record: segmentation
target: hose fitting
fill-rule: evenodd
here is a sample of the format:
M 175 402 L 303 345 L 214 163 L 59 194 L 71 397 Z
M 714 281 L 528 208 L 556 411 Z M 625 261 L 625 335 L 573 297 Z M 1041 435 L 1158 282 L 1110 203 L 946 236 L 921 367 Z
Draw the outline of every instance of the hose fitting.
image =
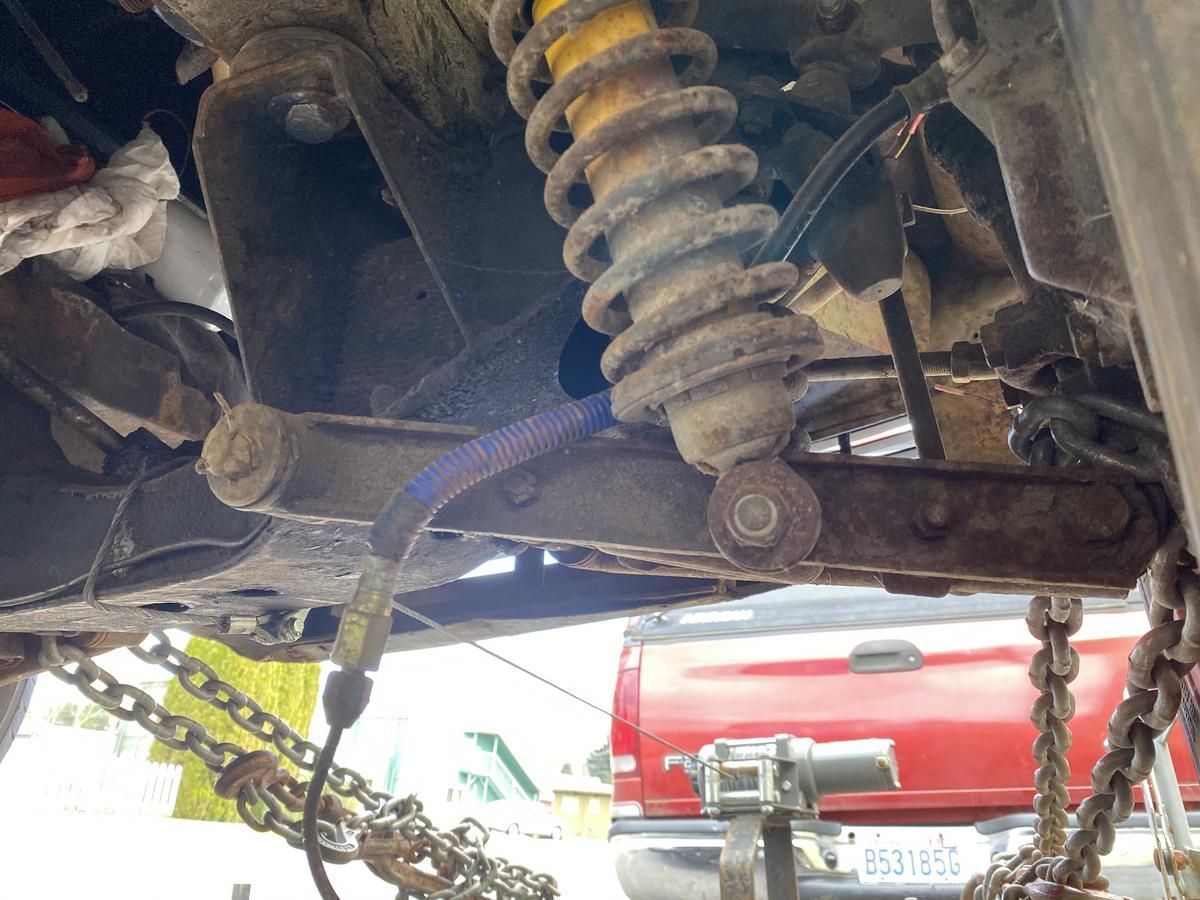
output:
M 392 495 L 372 527 L 361 574 L 354 595 L 344 609 L 331 658 L 337 665 L 362 672 L 378 670 L 390 631 L 395 583 L 401 561 L 407 557 L 420 534 L 443 506 L 480 481 L 616 425 L 607 391 L 551 409 L 473 439 L 429 464 Z

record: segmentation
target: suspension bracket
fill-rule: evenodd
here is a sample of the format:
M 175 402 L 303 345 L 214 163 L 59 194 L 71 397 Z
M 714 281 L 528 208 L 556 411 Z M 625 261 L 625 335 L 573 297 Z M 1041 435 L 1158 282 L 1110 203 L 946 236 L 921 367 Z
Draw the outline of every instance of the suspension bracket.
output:
M 772 573 L 754 570 L 758 581 L 884 586 L 899 592 L 936 596 L 983 591 L 1124 595 L 1144 569 L 1157 543 L 1158 528 L 1149 499 L 1131 476 L 1090 469 L 1053 469 L 817 454 L 792 454 L 780 463 L 816 497 L 804 529 L 819 533 L 800 563 Z M 713 481 L 681 460 L 671 447 L 595 437 L 522 466 L 537 485 L 536 496 L 516 502 L 501 479 L 482 483 L 445 506 L 429 526 L 435 532 L 493 536 L 537 546 L 591 548 L 617 558 L 647 560 L 686 571 L 746 579 L 748 570 L 725 558 L 708 532 L 707 513 Z M 214 494 L 230 506 L 308 522 L 372 523 L 393 491 L 431 461 L 479 433 L 464 427 L 318 414 L 294 414 L 247 403 L 232 410 L 207 441 L 201 462 Z M 246 459 L 221 452 L 235 433 L 255 449 Z

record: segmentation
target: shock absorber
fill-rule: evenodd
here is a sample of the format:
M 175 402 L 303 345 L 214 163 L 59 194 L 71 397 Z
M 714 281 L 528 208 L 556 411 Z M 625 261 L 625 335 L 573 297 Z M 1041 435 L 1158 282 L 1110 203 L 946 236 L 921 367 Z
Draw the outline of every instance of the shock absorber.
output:
M 777 223 L 776 211 L 764 204 L 721 206 L 756 176 L 757 156 L 745 146 L 713 143 L 733 124 L 738 109 L 730 92 L 703 84 L 716 66 L 716 46 L 708 36 L 686 26 L 695 16 L 695 0 L 671 1 L 662 28 L 646 0 L 533 0 L 531 26 L 521 20 L 526 0 L 495 0 L 488 22 L 495 53 L 508 65 L 507 93 L 516 110 L 528 120 L 525 145 L 533 162 L 546 174 L 545 201 L 551 217 L 568 230 L 563 257 L 570 272 L 591 284 L 583 303 L 583 317 L 591 327 L 614 338 L 601 361 L 602 371 L 613 384 L 613 412 L 622 422 L 666 421 L 683 458 L 707 471 L 724 472 L 743 461 L 768 458 L 781 451 L 796 424 L 792 404 L 805 385 L 798 369 L 822 354 L 822 342 L 813 319 L 769 305 L 797 280 L 791 263 L 771 262 L 745 269 L 740 253 L 767 238 Z M 560 155 L 551 143 L 554 132 L 570 133 L 574 141 Z M 586 208 L 577 202 L 576 184 L 587 183 L 594 202 Z

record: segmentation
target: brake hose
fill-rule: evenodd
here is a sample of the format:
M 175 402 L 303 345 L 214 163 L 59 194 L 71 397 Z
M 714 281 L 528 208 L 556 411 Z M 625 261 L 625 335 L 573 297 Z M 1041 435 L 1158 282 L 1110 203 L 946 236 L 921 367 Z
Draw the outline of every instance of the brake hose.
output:
M 454 498 L 485 479 L 616 425 L 607 391 L 534 415 L 474 439 L 436 459 L 393 494 L 371 528 L 361 576 L 354 594 L 343 613 L 331 659 L 341 667 L 328 677 L 321 702 L 331 731 L 315 765 L 306 793 L 303 817 L 304 848 L 312 878 L 322 900 L 340 900 L 326 873 L 319 841 L 319 817 L 322 792 L 328 777 L 334 753 L 344 731 L 355 723 L 368 703 L 372 682 L 366 673 L 378 669 L 390 630 L 395 581 L 400 564 L 437 512 Z

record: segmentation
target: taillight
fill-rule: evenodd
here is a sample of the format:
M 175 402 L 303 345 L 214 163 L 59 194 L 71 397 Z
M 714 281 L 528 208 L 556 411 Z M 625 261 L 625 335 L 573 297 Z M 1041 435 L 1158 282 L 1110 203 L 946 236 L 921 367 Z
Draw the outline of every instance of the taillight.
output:
M 632 644 L 624 647 L 620 655 L 612 710 L 614 715 L 637 725 L 639 718 L 639 688 L 641 644 Z M 629 775 L 637 772 L 640 747 L 639 733 L 633 728 L 614 718 L 611 728 L 610 740 L 612 772 L 614 776 Z

